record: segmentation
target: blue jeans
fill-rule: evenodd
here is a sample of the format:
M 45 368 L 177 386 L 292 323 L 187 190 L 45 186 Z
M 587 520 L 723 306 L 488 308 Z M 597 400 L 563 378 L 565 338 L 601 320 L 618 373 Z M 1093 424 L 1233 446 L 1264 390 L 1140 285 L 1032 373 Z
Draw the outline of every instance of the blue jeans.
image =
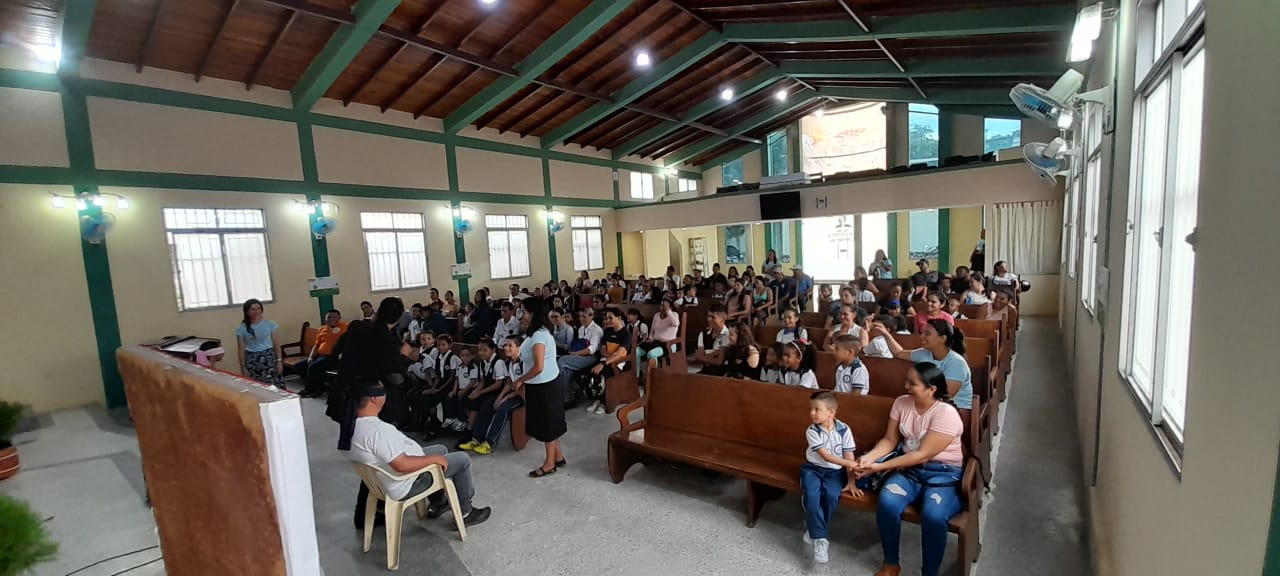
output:
M 962 509 L 958 487 L 962 472 L 960 467 L 934 462 L 928 462 L 916 467 L 897 471 L 887 479 L 879 493 L 877 519 L 886 565 L 900 565 L 899 554 L 902 514 L 907 507 L 914 503 L 919 503 L 922 519 L 922 576 L 937 576 L 946 549 L 949 520 Z
M 828 538 L 829 524 L 838 506 L 841 494 L 848 482 L 847 472 L 844 468 L 830 469 L 807 462 L 801 467 L 800 474 L 803 494 L 802 504 L 806 513 L 806 526 L 810 538 L 815 540 Z
M 508 422 L 511 414 L 518 408 L 524 405 L 524 400 L 517 396 L 507 399 L 495 408 L 492 402 L 488 402 L 489 406 L 481 410 L 480 420 L 477 424 L 475 436 L 487 441 L 492 447 L 496 447 L 500 437 Z
M 325 372 L 333 367 L 336 367 L 336 361 L 329 356 L 318 356 L 308 361 L 309 360 L 305 360 L 298 363 L 294 369 L 303 380 L 305 385 L 309 386 L 322 383 L 325 376 Z
M 557 362 L 559 370 L 557 382 L 559 390 L 563 391 L 565 403 L 573 400 L 575 387 L 572 385 L 574 376 L 578 373 L 591 367 L 599 361 L 596 355 L 581 356 L 575 355 L 566 355 L 558 358 Z

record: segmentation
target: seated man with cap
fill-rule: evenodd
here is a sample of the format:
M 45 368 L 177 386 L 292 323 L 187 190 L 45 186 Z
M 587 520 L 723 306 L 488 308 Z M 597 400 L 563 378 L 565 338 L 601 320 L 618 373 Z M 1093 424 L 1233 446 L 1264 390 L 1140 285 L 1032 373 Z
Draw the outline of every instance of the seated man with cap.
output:
M 813 278 L 804 273 L 801 266 L 797 265 L 792 267 L 793 276 L 790 282 L 791 286 L 791 295 L 795 300 L 795 306 L 798 310 L 807 311 L 811 297 L 814 283 Z
M 490 517 L 491 508 L 476 508 L 471 505 L 475 491 L 470 470 L 471 460 L 465 452 L 450 452 L 442 445 L 422 446 L 398 430 L 395 426 L 382 420 L 377 416 L 385 404 L 386 390 L 378 381 L 359 382 L 359 400 L 348 458 L 355 462 L 379 466 L 400 474 L 412 473 L 431 465 L 440 465 L 444 472 L 444 476 L 452 480 L 455 486 L 465 525 L 470 526 L 482 523 Z M 401 500 L 422 493 L 432 486 L 433 478 L 431 474 L 422 474 L 412 481 L 395 481 L 383 475 L 378 476 L 379 482 L 390 498 Z M 451 510 L 445 491 L 440 489 L 429 497 L 428 518 L 436 518 Z

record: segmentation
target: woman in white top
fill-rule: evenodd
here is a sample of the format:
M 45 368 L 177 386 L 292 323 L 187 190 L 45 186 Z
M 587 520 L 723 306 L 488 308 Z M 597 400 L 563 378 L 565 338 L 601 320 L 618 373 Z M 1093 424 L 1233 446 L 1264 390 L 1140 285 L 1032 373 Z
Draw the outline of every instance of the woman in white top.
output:
M 512 387 L 517 391 L 524 387 L 526 391 L 526 433 L 544 443 L 545 459 L 542 465 L 528 474 L 532 478 L 539 478 L 553 473 L 566 464 L 559 439 L 567 430 L 565 419 L 563 394 L 555 385 L 559 375 L 556 359 L 556 345 L 551 331 L 553 327 L 547 316 L 547 304 L 540 298 L 529 298 L 525 303 L 527 311 L 520 325 L 527 337 L 521 344 L 519 361 L 525 372 L 512 381 Z
M 846 306 L 840 309 L 840 324 L 829 330 L 822 349 L 833 352 L 835 339 L 843 335 L 851 335 L 858 339 L 860 344 L 859 349 L 866 348 L 870 341 L 869 330 L 864 330 L 858 321 L 859 317 L 865 318 L 865 312 L 860 309 Z
M 762 274 L 768 274 L 775 270 L 781 269 L 781 265 L 779 262 L 776 251 L 772 249 L 767 251 L 765 260 L 762 265 L 761 270 Z
M 975 275 L 970 278 L 969 288 L 964 294 L 963 299 L 963 303 L 969 305 L 974 305 L 987 304 L 991 302 L 985 293 L 981 276 Z

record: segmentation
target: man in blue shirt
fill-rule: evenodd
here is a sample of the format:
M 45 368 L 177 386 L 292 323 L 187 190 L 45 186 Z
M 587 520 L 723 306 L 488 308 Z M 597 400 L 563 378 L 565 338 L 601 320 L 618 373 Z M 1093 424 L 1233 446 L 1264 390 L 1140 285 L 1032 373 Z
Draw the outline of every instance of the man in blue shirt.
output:
M 789 283 L 792 296 L 796 299 L 797 304 L 797 308 L 803 311 L 807 311 L 812 293 L 813 285 L 813 278 L 805 274 L 800 266 L 792 266 L 793 276 Z

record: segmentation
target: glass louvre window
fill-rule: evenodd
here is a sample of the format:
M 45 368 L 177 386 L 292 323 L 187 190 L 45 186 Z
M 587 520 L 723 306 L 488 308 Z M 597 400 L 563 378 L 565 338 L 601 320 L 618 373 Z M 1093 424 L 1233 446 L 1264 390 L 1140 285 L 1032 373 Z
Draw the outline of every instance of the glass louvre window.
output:
M 359 214 L 369 262 L 371 291 L 379 291 L 423 287 L 428 285 L 428 273 L 424 225 L 422 213 L 409 213 L 372 212 Z
M 571 216 L 570 221 L 572 232 L 573 255 L 575 271 L 595 270 L 604 269 L 603 254 L 603 242 L 602 218 L 598 216 Z
M 178 309 L 182 311 L 233 305 L 255 298 L 267 302 L 273 299 L 263 210 L 253 209 L 164 208 L 163 215 L 172 266 Z
M 491 279 L 517 278 L 531 276 L 528 236 L 528 217 L 521 215 L 490 215 L 485 216 L 488 243 Z

